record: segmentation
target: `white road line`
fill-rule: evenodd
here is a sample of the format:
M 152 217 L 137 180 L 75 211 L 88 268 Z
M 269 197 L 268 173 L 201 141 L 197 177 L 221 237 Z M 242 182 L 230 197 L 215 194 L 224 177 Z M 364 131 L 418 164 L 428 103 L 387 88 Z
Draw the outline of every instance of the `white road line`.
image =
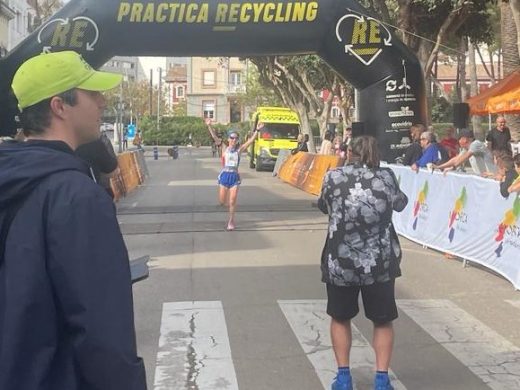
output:
M 167 186 L 172 187 L 180 188 L 181 187 L 197 187 L 218 186 L 217 177 L 216 175 L 214 179 L 194 180 L 185 180 L 169 181 Z M 242 180 L 241 187 L 255 187 L 259 185 L 263 185 L 266 183 L 265 179 L 259 178 L 247 178 Z M 269 184 L 270 187 L 282 186 L 285 184 L 281 183 L 274 182 Z
M 490 388 L 498 390 L 515 389 L 520 389 L 520 349 L 453 303 L 447 300 L 398 300 L 398 306 L 414 321 L 431 335 L 440 344 L 487 384 Z
M 238 386 L 230 348 L 227 329 L 222 304 L 218 301 L 201 301 L 197 302 L 167 302 L 163 304 L 163 309 L 154 385 L 154 390 L 190 389 L 207 390 L 221 389 L 226 390 L 238 390 Z
M 329 389 L 335 375 L 337 368 L 331 344 L 329 328 L 330 324 L 330 318 L 326 313 L 326 300 L 279 300 L 278 303 L 304 351 L 314 368 L 322 384 L 324 389 Z M 372 388 L 374 375 L 375 359 L 372 346 L 352 322 L 352 332 L 353 340 L 351 352 L 351 364 L 354 384 L 364 388 Z M 394 374 L 390 372 L 393 386 L 397 390 L 405 390 L 406 388 L 402 383 L 398 381 Z
M 519 309 L 520 309 L 520 300 L 506 300 L 506 302 Z

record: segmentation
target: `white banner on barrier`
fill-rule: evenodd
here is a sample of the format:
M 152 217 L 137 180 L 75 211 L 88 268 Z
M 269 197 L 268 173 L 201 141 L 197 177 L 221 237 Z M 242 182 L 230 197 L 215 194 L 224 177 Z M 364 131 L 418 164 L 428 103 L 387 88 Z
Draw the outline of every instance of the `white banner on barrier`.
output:
M 520 289 L 520 198 L 515 194 L 511 194 L 507 200 L 500 195 L 499 182 L 472 175 L 459 174 L 450 172 L 446 175 L 437 171 L 431 173 L 424 170 L 416 173 L 409 167 L 389 165 L 395 173 L 402 189 L 410 199 L 407 207 L 400 213 L 394 213 L 393 221 L 397 232 L 412 240 L 432 248 L 453 254 L 490 268 L 511 281 L 516 289 Z

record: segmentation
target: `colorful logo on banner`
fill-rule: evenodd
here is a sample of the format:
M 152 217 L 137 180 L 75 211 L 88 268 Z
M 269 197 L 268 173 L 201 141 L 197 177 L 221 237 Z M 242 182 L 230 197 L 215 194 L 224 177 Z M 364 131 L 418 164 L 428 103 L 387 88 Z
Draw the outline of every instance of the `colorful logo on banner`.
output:
M 454 209 L 450 212 L 448 228 L 449 228 L 449 232 L 448 237 L 450 242 L 452 242 L 454 238 L 455 232 L 455 228 L 454 224 L 461 214 L 466 204 L 467 198 L 466 187 L 464 186 L 462 190 L 460 195 L 455 202 Z
M 352 13 L 345 15 L 339 19 L 336 25 L 336 36 L 339 42 L 347 42 L 344 47 L 346 52 L 354 56 L 367 67 L 379 56 L 386 47 L 392 46 L 392 37 L 390 32 L 384 24 L 374 18 Z
M 423 187 L 419 193 L 416 200 L 414 204 L 413 213 L 414 222 L 413 223 L 413 229 L 416 230 L 418 222 L 420 211 L 425 205 L 425 204 L 429 189 L 428 181 L 425 181 Z
M 520 196 L 517 195 L 512 208 L 507 210 L 501 223 L 499 224 L 495 241 L 500 242 L 499 246 L 495 250 L 497 257 L 500 257 L 503 250 L 505 236 L 508 229 L 512 229 L 515 225 L 518 218 L 520 214 Z

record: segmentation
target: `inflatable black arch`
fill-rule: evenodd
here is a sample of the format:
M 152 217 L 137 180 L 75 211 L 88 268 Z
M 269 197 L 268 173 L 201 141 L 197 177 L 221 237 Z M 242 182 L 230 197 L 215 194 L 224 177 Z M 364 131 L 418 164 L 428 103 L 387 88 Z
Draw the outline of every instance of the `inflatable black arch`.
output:
M 409 143 L 408 130 L 412 124 L 426 121 L 426 100 L 422 69 L 415 55 L 382 24 L 354 0 L 278 1 L 253 0 L 249 2 L 241 0 L 128 0 L 71 0 L 68 4 L 0 61 L 0 128 L 3 133 L 11 132 L 15 126 L 16 105 L 10 92 L 10 84 L 15 70 L 26 59 L 39 53 L 49 51 L 74 50 L 80 52 L 92 66 L 99 67 L 115 55 L 146 56 L 248 56 L 317 54 L 359 91 L 358 105 L 359 121 L 363 122 L 365 131 L 378 137 L 384 160 L 393 161 Z

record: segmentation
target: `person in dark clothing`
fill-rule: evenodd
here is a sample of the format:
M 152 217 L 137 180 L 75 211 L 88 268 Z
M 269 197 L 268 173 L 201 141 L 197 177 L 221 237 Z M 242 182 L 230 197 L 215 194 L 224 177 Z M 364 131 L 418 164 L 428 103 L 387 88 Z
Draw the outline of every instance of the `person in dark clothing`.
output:
M 514 168 L 517 174 L 516 178 L 507 189 L 508 193 L 519 192 L 520 192 L 520 154 L 516 154 L 513 158 Z
M 118 166 L 117 156 L 110 141 L 105 132 L 102 132 L 99 138 L 89 143 L 81 145 L 76 149 L 76 154 L 90 166 L 94 180 L 103 187 L 112 198 L 115 198 L 110 183 L 110 176 L 117 172 Z
M 295 154 L 299 152 L 308 152 L 308 148 L 307 143 L 305 140 L 305 135 L 303 134 L 299 134 L 297 140 L 297 146 L 296 148 L 291 150 L 291 154 Z
M 498 150 L 493 153 L 494 162 L 498 169 L 496 174 L 486 174 L 482 176 L 484 176 L 493 178 L 499 181 L 500 185 L 500 193 L 504 198 L 508 198 L 510 193 L 508 189 L 518 177 L 518 173 L 515 169 L 515 166 L 513 158 L 508 152 L 502 150 Z
M 498 116 L 496 122 L 496 127 L 491 130 L 486 137 L 488 144 L 489 149 L 493 152 L 501 150 L 506 152 L 512 155 L 512 151 L 510 143 L 511 141 L 511 136 L 509 128 L 506 125 L 506 119 L 502 116 Z
M 128 254 L 118 224 L 113 203 L 103 190 L 89 176 L 88 166 L 73 153 L 76 148 L 99 137 L 99 121 L 106 102 L 100 92 L 116 87 L 121 81 L 120 75 L 94 71 L 76 52 L 65 51 L 39 55 L 24 62 L 14 75 L 12 87 L 21 111 L 20 118 L 27 142 L 5 142 L 0 148 L 0 293 L 0 389 L 25 390 L 89 390 L 107 389 L 143 390 L 147 388 L 144 366 L 136 351 L 131 280 Z
M 337 375 L 330 390 L 353 390 L 350 368 L 350 351 L 352 343 L 351 321 L 359 312 L 358 297 L 361 292 L 366 317 L 373 322 L 373 345 L 376 356 L 376 372 L 373 388 L 377 390 L 393 390 L 388 374 L 394 339 L 393 322 L 398 316 L 395 298 L 395 279 L 401 275 L 400 265 L 401 250 L 398 238 L 392 223 L 392 211 L 402 211 L 408 203 L 408 197 L 400 190 L 398 181 L 390 167 L 381 167 L 376 138 L 369 136 L 361 136 L 353 139 L 349 146 L 348 163 L 344 166 L 329 170 L 324 176 L 321 194 L 318 200 L 318 208 L 329 217 L 328 230 L 321 258 L 322 282 L 326 283 L 327 298 L 327 313 L 331 318 L 330 334 L 338 368 Z
M 416 124 L 411 127 L 410 131 L 411 139 L 411 143 L 406 150 L 403 159 L 403 165 L 411 166 L 413 164 L 421 158 L 423 152 L 420 143 L 420 137 L 422 133 L 426 131 L 425 125 L 420 124 Z

